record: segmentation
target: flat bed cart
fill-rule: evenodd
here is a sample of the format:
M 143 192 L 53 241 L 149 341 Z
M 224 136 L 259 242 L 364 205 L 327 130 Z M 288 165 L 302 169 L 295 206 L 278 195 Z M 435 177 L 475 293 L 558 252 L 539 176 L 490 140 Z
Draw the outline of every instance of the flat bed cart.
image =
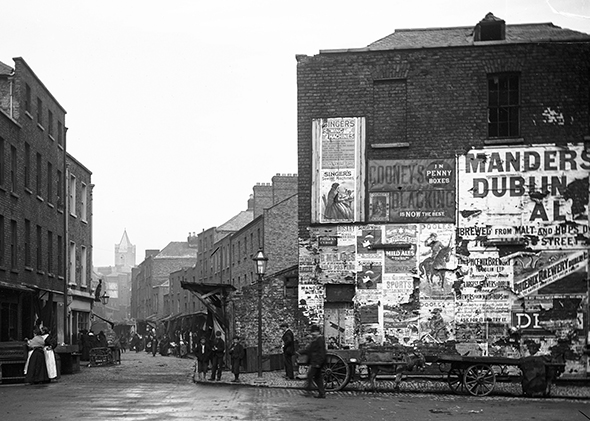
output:
M 459 393 L 465 391 L 474 396 L 486 396 L 492 392 L 498 380 L 506 380 L 510 378 L 523 378 L 524 370 L 530 370 L 529 365 L 525 364 L 526 358 L 512 358 L 504 357 L 482 356 L 440 355 L 436 361 L 443 372 L 447 372 L 447 382 L 452 392 Z M 544 367 L 544 375 L 541 380 L 544 396 L 549 396 L 552 382 L 555 377 L 564 371 L 564 364 L 541 360 L 543 357 L 536 357 Z M 533 393 L 528 389 L 523 381 L 523 392 L 528 395 Z M 512 370 L 522 374 L 509 374 L 509 367 L 515 367 L 519 370 Z
M 322 369 L 325 387 L 327 391 L 338 391 L 344 389 L 350 381 L 358 380 L 359 373 L 358 366 L 366 366 L 368 371 L 368 377 L 374 389 L 375 376 L 379 373 L 394 374 L 398 375 L 397 383 L 399 384 L 399 380 L 401 371 L 408 367 L 407 353 L 402 353 L 389 350 L 383 351 L 350 349 L 348 350 L 329 350 L 326 355 L 326 359 Z M 409 371 L 413 370 L 410 366 Z

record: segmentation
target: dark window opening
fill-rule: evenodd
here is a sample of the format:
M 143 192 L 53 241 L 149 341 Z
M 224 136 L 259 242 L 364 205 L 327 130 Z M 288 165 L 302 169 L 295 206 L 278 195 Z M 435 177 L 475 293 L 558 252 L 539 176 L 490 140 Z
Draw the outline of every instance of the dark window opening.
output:
M 519 129 L 520 111 L 520 99 L 519 76 L 515 74 L 501 74 L 499 75 L 491 75 L 488 79 L 488 136 L 492 138 L 503 137 L 518 137 L 520 133 Z

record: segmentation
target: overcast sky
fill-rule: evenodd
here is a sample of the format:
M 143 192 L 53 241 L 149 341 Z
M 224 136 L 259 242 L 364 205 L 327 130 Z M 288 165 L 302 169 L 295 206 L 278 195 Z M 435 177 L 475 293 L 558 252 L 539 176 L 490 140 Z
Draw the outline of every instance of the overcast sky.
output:
M 222 224 L 247 207 L 247 200 L 256 182 L 269 182 L 276 173 L 297 173 L 296 84 L 296 54 L 315 55 L 322 49 L 363 47 L 401 28 L 473 26 L 490 11 L 510 24 L 551 22 L 562 27 L 590 33 L 590 0 L 392 0 L 388 1 L 254 0 L 197 1 L 105 0 L 98 1 L 0 0 L 0 61 L 13 67 L 13 57 L 23 57 L 67 111 L 68 151 L 93 172 L 93 266 L 114 266 L 114 245 L 119 242 L 125 229 L 137 250 L 137 264 L 143 260 L 146 249 L 162 249 L 171 241 L 185 241 L 188 234 Z

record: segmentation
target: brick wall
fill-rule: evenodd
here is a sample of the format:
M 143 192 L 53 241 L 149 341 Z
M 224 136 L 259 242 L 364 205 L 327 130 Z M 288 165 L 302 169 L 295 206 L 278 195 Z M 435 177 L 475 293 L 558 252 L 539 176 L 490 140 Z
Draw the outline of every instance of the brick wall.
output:
M 298 341 L 302 343 L 303 331 L 299 329 L 300 324 L 297 317 L 297 298 L 285 298 L 284 281 L 280 276 L 276 278 L 265 278 L 263 282 L 262 301 L 262 338 L 263 354 L 275 354 L 282 353 L 282 340 L 283 329 L 278 326 L 283 322 L 288 323 Z M 258 333 L 258 284 L 247 286 L 232 295 L 229 307 L 233 313 L 234 326 L 232 334 L 236 334 L 242 337 L 247 347 L 257 347 Z
M 367 159 L 400 159 L 424 157 L 452 158 L 470 146 L 481 147 L 487 139 L 487 74 L 510 71 L 519 72 L 521 77 L 521 136 L 526 144 L 560 142 L 580 142 L 589 131 L 589 98 L 588 75 L 590 47 L 582 43 L 544 43 L 414 50 L 350 53 L 331 53 L 297 57 L 298 113 L 298 141 L 300 237 L 307 238 L 310 218 L 312 151 L 312 119 L 319 118 L 356 116 L 366 118 Z M 405 139 L 393 130 L 389 138 L 375 127 L 376 119 L 383 119 L 379 112 L 375 115 L 374 93 L 383 94 L 381 86 L 375 86 L 387 81 L 405 81 L 406 117 Z M 543 114 L 547 108 L 560 111 L 565 115 L 566 125 L 545 124 Z M 370 144 L 378 142 L 400 142 L 409 142 L 409 147 L 401 149 L 371 149 Z M 401 91 L 392 89 L 391 95 L 400 97 Z

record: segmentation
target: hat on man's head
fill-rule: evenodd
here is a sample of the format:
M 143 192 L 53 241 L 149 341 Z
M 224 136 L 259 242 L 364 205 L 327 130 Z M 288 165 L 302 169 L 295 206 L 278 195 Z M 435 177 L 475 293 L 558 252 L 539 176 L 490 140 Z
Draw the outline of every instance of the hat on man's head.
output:
M 315 325 L 312 325 L 310 329 L 311 332 L 320 332 L 320 330 L 319 326 Z

